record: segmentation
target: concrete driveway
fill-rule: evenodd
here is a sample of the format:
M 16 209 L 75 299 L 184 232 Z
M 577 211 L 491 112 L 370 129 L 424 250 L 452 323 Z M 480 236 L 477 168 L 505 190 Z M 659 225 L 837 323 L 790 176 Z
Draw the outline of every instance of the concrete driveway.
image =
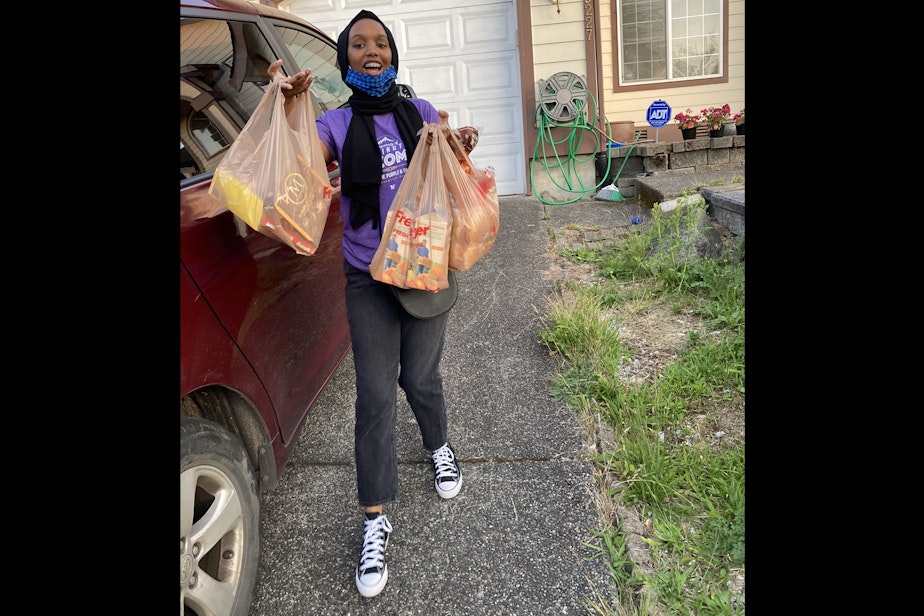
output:
M 590 450 L 573 410 L 549 396 L 549 375 L 558 369 L 538 336 L 554 282 L 549 274 L 554 233 L 570 224 L 624 226 L 646 210 L 635 204 L 587 200 L 564 206 L 548 206 L 529 196 L 501 197 L 501 228 L 494 249 L 470 271 L 459 275 L 460 297 L 450 316 L 442 365 L 452 442 L 461 463 L 465 485 L 453 500 L 441 500 L 434 491 L 432 471 L 409 407 L 399 390 L 398 435 L 400 498 L 385 509 L 395 529 L 388 546 L 389 583 L 379 596 L 369 599 L 359 596 L 352 578 L 361 540 L 361 516 L 356 501 L 353 450 L 354 369 L 351 354 L 344 360 L 309 419 L 278 488 L 264 499 L 261 566 L 251 616 L 378 614 L 445 616 L 571 614 L 593 614 L 586 601 L 598 593 L 612 601 L 614 590 L 605 558 L 594 558 L 599 541 L 592 532 L 601 527 L 594 499 Z

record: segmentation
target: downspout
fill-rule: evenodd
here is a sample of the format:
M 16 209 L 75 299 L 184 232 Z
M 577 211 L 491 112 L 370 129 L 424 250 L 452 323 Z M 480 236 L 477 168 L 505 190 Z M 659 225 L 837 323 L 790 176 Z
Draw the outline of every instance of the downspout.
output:
M 583 0 L 584 7 L 585 52 L 588 88 L 593 94 L 598 106 L 597 128 L 604 134 L 610 134 L 610 127 L 606 125 L 603 87 L 602 56 L 600 31 L 599 0 Z
M 603 100 L 603 61 L 602 38 L 600 34 L 600 6 L 597 0 L 584 0 L 584 28 L 587 32 L 584 52 L 587 58 L 587 73 L 594 76 L 592 91 L 597 101 L 597 118 L 600 130 L 607 135 L 611 134 L 611 129 L 606 124 L 606 106 Z
M 533 124 L 537 105 L 535 87 L 532 29 L 530 3 L 525 0 L 516 0 L 517 37 L 518 53 L 520 68 L 520 75 L 524 145 L 524 153 L 533 152 L 538 139 L 538 130 Z M 531 197 L 530 174 L 530 159 L 527 153 L 524 157 L 525 194 Z

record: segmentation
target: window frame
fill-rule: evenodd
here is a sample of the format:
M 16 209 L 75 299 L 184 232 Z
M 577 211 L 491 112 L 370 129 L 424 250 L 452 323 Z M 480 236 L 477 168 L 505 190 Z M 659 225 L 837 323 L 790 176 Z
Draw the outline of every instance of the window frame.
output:
M 613 93 L 648 91 L 661 91 L 668 89 L 729 83 L 728 66 L 729 41 L 728 36 L 728 22 L 729 0 L 721 0 L 721 25 L 720 32 L 722 49 L 720 55 L 721 75 L 696 78 L 670 79 L 620 85 L 620 79 L 622 60 L 622 51 L 620 47 L 621 9 L 622 0 L 612 0 L 611 7 L 611 20 L 612 86 Z M 668 10 L 671 0 L 665 0 L 665 4 Z
M 284 48 L 294 60 L 294 65 L 302 69 L 310 66 L 316 78 L 311 87 L 316 116 L 320 117 L 326 111 L 346 106 L 352 91 L 342 80 L 340 71 L 336 64 L 336 47 L 330 48 L 329 44 L 315 32 L 297 28 L 291 24 L 268 18 L 266 22 L 271 25 L 274 33 Z M 321 65 L 308 61 L 324 57 L 317 51 L 310 45 L 332 49 L 332 62 L 326 63 L 322 72 Z M 314 38 L 311 45 L 301 40 L 306 34 Z
M 232 145 L 227 142 L 226 137 L 204 110 L 193 110 L 186 119 L 188 125 L 187 132 L 197 145 L 205 154 L 206 159 L 210 159 L 226 151 Z

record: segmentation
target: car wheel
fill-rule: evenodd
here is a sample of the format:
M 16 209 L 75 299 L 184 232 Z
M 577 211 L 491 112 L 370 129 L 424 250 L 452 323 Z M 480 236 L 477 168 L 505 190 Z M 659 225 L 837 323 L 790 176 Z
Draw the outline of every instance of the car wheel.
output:
M 260 502 L 254 470 L 242 444 L 231 432 L 216 423 L 200 419 L 181 417 L 180 473 L 180 614 L 187 616 L 222 615 L 243 616 L 248 613 L 256 581 L 260 548 L 259 524 Z

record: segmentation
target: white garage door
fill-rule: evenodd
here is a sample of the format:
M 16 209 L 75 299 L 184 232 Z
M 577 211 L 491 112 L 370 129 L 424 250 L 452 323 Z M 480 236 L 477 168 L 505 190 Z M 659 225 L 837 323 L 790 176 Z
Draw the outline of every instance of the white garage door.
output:
M 399 59 L 398 82 L 409 84 L 419 97 L 426 99 L 450 115 L 450 124 L 455 127 L 470 125 L 479 128 L 480 140 L 471 157 L 478 167 L 494 166 L 500 195 L 525 194 L 526 188 L 521 108 L 519 58 L 516 42 L 516 10 L 514 1 L 460 0 L 451 3 L 441 0 L 296 0 L 284 4 L 289 11 L 311 22 L 336 39 L 358 10 L 366 9 L 376 13 L 391 29 L 398 45 Z

